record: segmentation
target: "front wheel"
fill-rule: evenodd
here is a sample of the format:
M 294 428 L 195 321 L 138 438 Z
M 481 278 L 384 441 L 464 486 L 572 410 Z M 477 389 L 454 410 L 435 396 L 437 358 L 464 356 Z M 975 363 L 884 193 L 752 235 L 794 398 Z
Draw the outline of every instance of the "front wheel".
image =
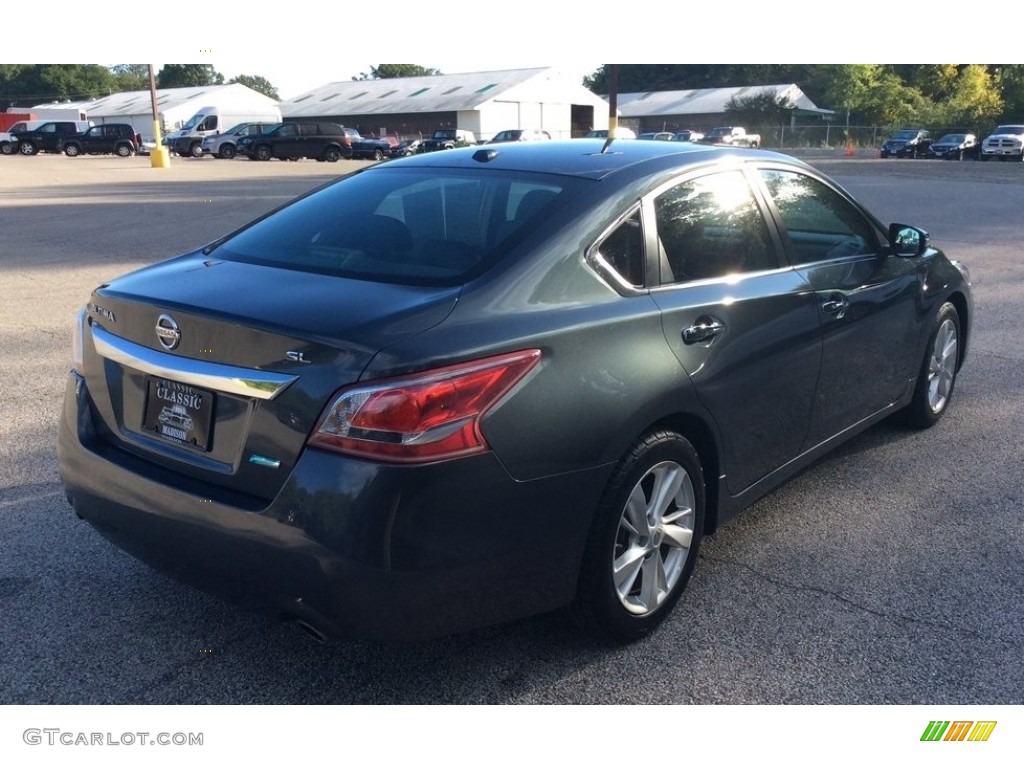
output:
M 907 407 L 904 413 L 905 420 L 909 425 L 920 428 L 932 427 L 945 413 L 952 395 L 960 361 L 961 324 L 958 312 L 952 303 L 947 302 L 940 306 L 921 366 L 912 401 Z
M 9 155 L 14 153 L 14 147 L 9 141 L 0 142 L 0 154 Z
M 190 148 L 190 155 L 194 158 L 200 158 L 204 155 L 202 147 L 200 143 L 193 143 Z
M 22 142 L 19 146 L 19 151 L 22 155 L 27 156 L 31 156 L 36 154 L 36 148 L 34 144 L 30 142 Z
M 584 555 L 577 596 L 573 609 L 576 619 L 591 633 L 619 641 L 632 641 L 647 635 L 667 616 L 679 598 L 695 566 L 704 523 L 705 490 L 700 458 L 691 444 L 678 433 L 659 429 L 637 441 L 619 463 L 609 482 L 596 513 Z
M 234 145 L 226 143 L 219 148 L 218 155 L 221 159 L 232 159 L 236 153 Z
M 74 157 L 78 156 L 81 152 L 81 148 L 76 144 L 66 144 L 64 148 L 64 153 L 69 157 Z
M 384 154 L 382 150 L 376 149 L 374 152 L 373 157 L 375 161 L 382 161 L 384 158 Z
M 255 155 L 256 159 L 260 161 L 269 161 L 272 156 L 272 151 L 270 146 L 262 145 L 256 148 Z

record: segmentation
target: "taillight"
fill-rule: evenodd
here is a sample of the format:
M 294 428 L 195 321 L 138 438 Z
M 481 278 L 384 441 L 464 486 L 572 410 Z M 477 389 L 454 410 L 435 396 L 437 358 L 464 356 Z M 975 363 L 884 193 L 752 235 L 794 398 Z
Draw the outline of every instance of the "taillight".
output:
M 329 404 L 309 440 L 309 445 L 347 454 L 386 461 L 410 463 L 447 459 L 487 451 L 489 447 L 480 429 L 481 418 L 534 368 L 541 358 L 540 350 L 532 349 L 482 359 L 342 391 Z
M 84 338 L 87 326 L 87 312 L 83 306 L 76 314 L 72 330 L 72 350 L 71 357 L 72 369 L 77 372 L 82 373 L 84 369 Z

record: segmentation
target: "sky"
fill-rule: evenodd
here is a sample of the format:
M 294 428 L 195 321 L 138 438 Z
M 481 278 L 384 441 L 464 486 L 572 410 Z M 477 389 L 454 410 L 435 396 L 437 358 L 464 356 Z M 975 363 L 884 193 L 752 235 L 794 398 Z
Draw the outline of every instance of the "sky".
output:
M 998 25 L 970 25 L 964 30 L 923 20 L 920 25 L 886 27 L 880 20 L 893 9 L 889 0 L 861 0 L 844 11 L 836 4 L 819 13 L 798 10 L 795 5 L 749 3 L 751 13 L 740 13 L 746 3 L 740 0 L 723 13 L 721 6 L 630 6 L 622 3 L 571 5 L 538 0 L 516 0 L 511 11 L 494 10 L 494 4 L 448 0 L 439 4 L 396 0 L 380 5 L 350 5 L 312 1 L 293 25 L 279 17 L 268 23 L 257 21 L 258 14 L 240 14 L 228 24 L 214 23 L 199 11 L 186 24 L 169 12 L 160 17 L 145 9 L 122 19 L 78 17 L 73 25 L 42 25 L 5 37 L 0 45 L 0 63 L 122 63 L 152 61 L 211 64 L 229 80 L 241 73 L 266 77 L 288 99 L 329 82 L 349 79 L 379 63 L 415 63 L 447 73 L 552 66 L 580 79 L 598 67 L 598 61 L 686 63 L 854 63 L 1021 62 L 1018 21 L 1024 21 L 1024 10 L 1009 9 Z M 369 8 L 384 8 L 384 19 L 361 18 Z

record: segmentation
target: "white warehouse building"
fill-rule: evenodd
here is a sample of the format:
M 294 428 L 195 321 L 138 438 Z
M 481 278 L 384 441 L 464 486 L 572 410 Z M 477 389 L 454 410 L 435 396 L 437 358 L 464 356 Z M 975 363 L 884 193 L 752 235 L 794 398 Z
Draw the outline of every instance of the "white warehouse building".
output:
M 470 131 L 482 141 L 505 129 L 538 129 L 546 131 L 554 138 L 568 138 L 581 135 L 592 128 L 605 129 L 608 123 L 608 103 L 573 79 L 552 68 L 529 68 L 390 79 L 333 82 L 280 103 L 284 121 L 319 119 L 355 128 L 365 135 L 396 135 L 406 138 L 429 136 L 434 130 L 455 128 Z
M 276 112 L 280 103 L 244 85 L 237 84 L 158 89 L 156 93 L 158 114 L 161 120 L 161 129 L 164 134 L 179 129 L 203 107 L 216 107 L 226 113 L 247 113 Z M 30 108 L 30 112 L 43 114 L 46 109 L 78 109 L 92 124 L 117 123 L 130 123 L 146 142 L 154 139 L 151 95 L 149 90 L 118 93 L 90 101 L 43 104 Z M 233 126 L 218 126 L 222 132 Z

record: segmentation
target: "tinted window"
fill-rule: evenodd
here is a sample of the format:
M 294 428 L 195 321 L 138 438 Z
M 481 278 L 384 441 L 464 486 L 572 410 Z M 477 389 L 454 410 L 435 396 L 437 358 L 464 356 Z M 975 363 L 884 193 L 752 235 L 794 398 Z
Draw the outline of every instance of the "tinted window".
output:
M 815 179 L 797 172 L 765 169 L 761 171 L 761 175 L 778 210 L 782 222 L 789 236 L 797 263 L 804 263 L 860 254 L 876 253 L 880 247 L 876 229 L 854 206 L 832 189 Z
M 737 170 L 704 176 L 681 183 L 655 198 L 655 208 L 660 249 L 661 283 L 675 283 L 721 277 L 732 274 L 771 269 L 778 266 L 767 225 L 742 173 Z
M 455 284 L 484 269 L 508 249 L 506 245 L 553 214 L 580 181 L 534 174 L 474 173 L 384 169 L 356 175 L 299 201 L 248 228 L 219 247 L 217 254 L 226 258 L 363 279 L 417 284 Z
M 643 287 L 645 272 L 644 241 L 640 212 L 636 211 L 603 240 L 598 249 L 603 258 L 626 282 L 635 287 Z

